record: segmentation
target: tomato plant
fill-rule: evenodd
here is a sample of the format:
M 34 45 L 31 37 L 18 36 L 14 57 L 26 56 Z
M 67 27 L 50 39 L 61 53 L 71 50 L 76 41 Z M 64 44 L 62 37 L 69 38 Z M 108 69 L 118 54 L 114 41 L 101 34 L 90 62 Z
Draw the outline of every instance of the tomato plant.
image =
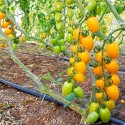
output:
M 121 5 L 118 0 L 113 3 L 108 0 L 88 0 L 84 1 L 78 0 L 37 0 L 33 1 L 27 0 L 18 0 L 14 1 L 10 0 L 6 1 L 0 0 L 0 32 L 1 36 L 5 38 L 7 44 L 1 43 L 0 47 L 9 47 L 9 53 L 13 59 L 39 87 L 41 92 L 51 96 L 55 99 L 60 101 L 74 110 L 81 114 L 83 118 L 87 123 L 92 124 L 97 121 L 99 117 L 103 123 L 109 122 L 110 118 L 110 110 L 113 110 L 115 107 L 115 102 L 119 97 L 119 89 L 120 79 L 118 75 L 119 65 L 117 59 L 121 53 L 125 53 L 121 46 L 124 42 L 124 36 L 125 26 L 124 21 L 121 17 L 125 10 L 123 5 L 123 1 L 121 1 Z M 58 79 L 49 76 L 48 81 L 55 83 L 59 90 L 62 88 L 61 94 L 50 89 L 51 87 L 46 86 L 27 68 L 18 58 L 13 51 L 17 50 L 19 46 L 23 44 L 23 41 L 27 42 L 32 41 L 39 45 L 41 48 L 41 50 L 45 50 L 49 51 L 54 56 L 58 54 L 57 58 L 67 56 L 69 60 L 69 65 L 66 70 L 62 72 Z M 84 91 L 85 87 L 81 84 L 89 85 L 85 82 L 86 78 L 86 73 L 87 71 L 90 75 L 92 90 L 89 101 L 86 94 Z M 112 23 L 115 19 L 117 25 Z M 21 19 L 19 24 L 17 18 Z M 65 83 L 64 80 L 62 74 L 65 76 Z M 87 108 L 87 109 L 80 108 L 79 106 Z M 18 10 L 20 14 L 15 13 Z M 86 98 L 83 101 L 82 98 Z

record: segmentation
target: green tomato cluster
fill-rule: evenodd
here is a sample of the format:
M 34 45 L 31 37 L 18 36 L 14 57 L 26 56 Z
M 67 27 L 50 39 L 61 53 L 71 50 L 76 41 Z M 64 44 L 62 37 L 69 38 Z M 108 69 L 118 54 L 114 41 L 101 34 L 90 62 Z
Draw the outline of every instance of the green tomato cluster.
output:
M 65 96 L 66 100 L 71 101 L 76 97 L 77 98 L 83 98 L 84 96 L 84 90 L 79 86 L 75 86 L 75 85 L 74 81 L 70 81 L 69 83 L 69 81 L 65 81 L 62 87 L 62 94 Z

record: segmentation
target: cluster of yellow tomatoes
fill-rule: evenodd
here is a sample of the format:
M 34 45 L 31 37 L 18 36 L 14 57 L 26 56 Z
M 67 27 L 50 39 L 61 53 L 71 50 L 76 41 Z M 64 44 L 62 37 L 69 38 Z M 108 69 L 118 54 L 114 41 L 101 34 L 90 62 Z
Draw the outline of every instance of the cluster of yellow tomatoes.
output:
M 86 34 L 82 34 L 82 31 L 80 31 L 80 28 L 75 28 L 73 31 L 73 38 L 74 42 L 71 44 L 73 44 L 71 49 L 72 51 L 72 57 L 70 59 L 70 66 L 68 70 L 68 76 L 73 76 L 76 81 L 80 83 L 83 83 L 85 79 L 85 76 L 84 75 L 86 71 L 86 66 L 89 62 L 90 60 L 90 56 L 89 51 L 91 51 L 92 50 L 94 45 L 94 41 L 91 35 Z M 89 30 L 94 33 L 98 32 L 99 28 L 99 26 L 97 18 L 93 16 L 89 17 L 86 21 L 86 25 L 87 24 Z M 72 75 L 73 74 L 75 75 Z
M 12 34 L 14 30 L 13 25 L 12 27 L 13 23 L 12 25 L 12 20 L 10 20 L 6 18 L 6 14 L 2 12 L 0 12 L 0 15 L 1 27 L 4 33 L 10 37 L 10 38 L 14 38 L 14 36 Z M 0 46 L 1 47 L 7 47 L 5 43 L 1 43 Z
M 96 94 L 96 99 L 103 101 L 105 101 L 105 98 L 107 97 L 110 99 L 106 100 L 111 102 L 113 106 L 111 107 L 109 107 L 109 109 L 113 109 L 115 106 L 115 99 L 116 101 L 119 97 L 119 93 L 118 86 L 120 83 L 120 79 L 118 75 L 117 75 L 119 68 L 118 64 L 116 60 L 116 59 L 119 55 L 119 49 L 118 44 L 114 41 L 109 41 L 106 45 L 104 49 L 105 50 L 100 50 L 100 51 L 96 53 L 95 58 L 98 63 L 99 64 L 95 67 L 93 67 L 93 73 L 96 75 L 100 76 L 100 77 L 96 79 L 96 87 L 98 88 L 98 92 Z M 106 74 L 108 74 L 108 77 L 106 77 Z M 103 53 L 103 57 L 102 55 Z M 105 75 L 104 73 L 105 71 Z

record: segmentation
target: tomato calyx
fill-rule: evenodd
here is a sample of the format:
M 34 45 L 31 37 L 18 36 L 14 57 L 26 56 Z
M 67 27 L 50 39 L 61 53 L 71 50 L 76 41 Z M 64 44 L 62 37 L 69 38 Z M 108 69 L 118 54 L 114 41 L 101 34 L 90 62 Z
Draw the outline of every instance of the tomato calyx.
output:
M 77 51 L 80 52 L 84 52 L 85 50 L 86 49 L 82 46 L 78 46 L 78 47 Z
M 95 75 L 95 79 L 98 80 L 104 77 L 101 75 Z
M 110 57 L 106 56 L 106 58 L 104 60 L 106 64 L 109 64 L 110 63 L 112 59 Z
M 89 35 L 89 32 L 86 30 L 84 32 L 83 30 L 81 34 L 84 38 L 85 37 Z
M 106 107 L 106 106 L 103 102 L 101 105 L 101 108 L 105 109 Z
M 77 40 L 73 40 L 72 43 L 72 45 L 76 45 L 77 44 Z
M 75 57 L 75 62 L 80 62 L 81 60 L 81 58 L 79 57 Z
M 101 63 L 99 63 L 96 61 L 92 62 L 91 63 L 92 67 L 96 68 L 97 67 L 101 65 Z
M 111 79 L 112 75 L 109 73 L 105 73 L 104 76 L 105 79 L 107 80 Z
M 99 46 L 97 46 L 94 48 L 94 52 L 97 53 L 103 49 Z

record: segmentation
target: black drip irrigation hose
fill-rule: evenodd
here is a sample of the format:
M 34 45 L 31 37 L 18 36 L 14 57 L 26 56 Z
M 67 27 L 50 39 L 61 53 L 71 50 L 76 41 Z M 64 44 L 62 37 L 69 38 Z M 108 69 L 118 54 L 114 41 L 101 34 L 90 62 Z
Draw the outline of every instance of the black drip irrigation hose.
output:
M 22 86 L 18 85 L 13 83 L 0 78 L 0 82 L 14 88 L 27 93 L 38 97 L 43 98 L 48 101 L 54 102 L 62 106 L 64 106 L 64 104 L 63 103 L 58 101 L 59 100 L 56 100 L 52 97 L 42 93 L 36 91 Z M 125 125 L 125 121 L 124 121 L 114 118 L 111 117 L 110 122 L 115 123 L 119 125 Z

